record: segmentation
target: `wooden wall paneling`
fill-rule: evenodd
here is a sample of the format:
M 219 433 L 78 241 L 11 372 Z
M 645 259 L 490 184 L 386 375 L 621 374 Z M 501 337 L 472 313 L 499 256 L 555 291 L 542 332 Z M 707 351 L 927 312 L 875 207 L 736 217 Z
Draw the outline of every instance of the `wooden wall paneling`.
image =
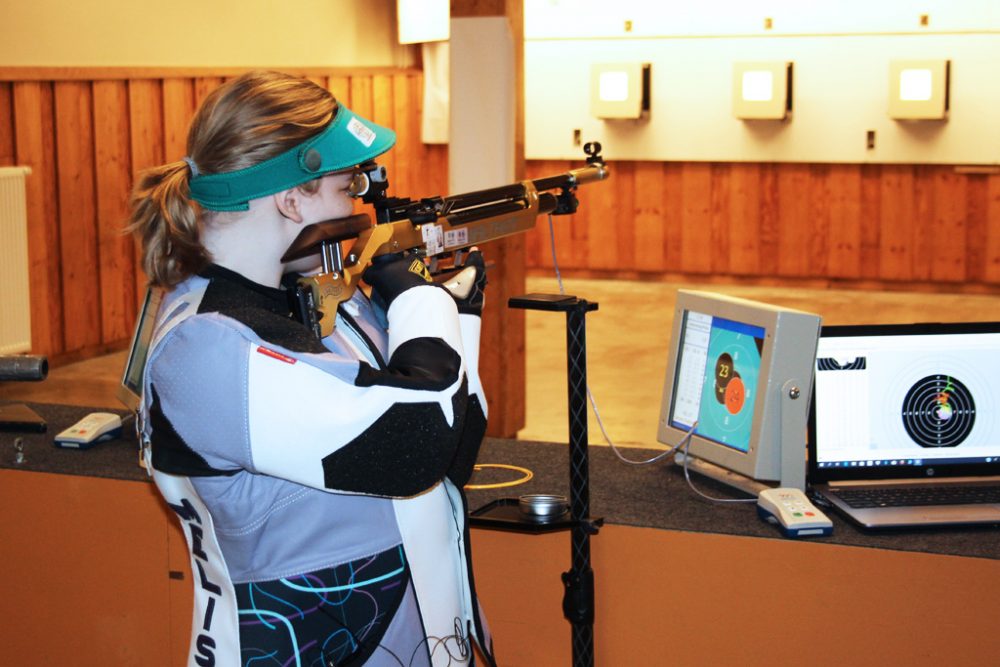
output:
M 730 193 L 730 218 L 728 266 L 733 275 L 755 275 L 759 272 L 760 258 L 760 165 L 752 163 L 738 163 L 731 165 L 729 177 Z
M 373 96 L 372 75 L 362 74 L 350 77 L 350 82 L 351 110 L 364 117 L 372 118 L 374 105 Z
M 1000 279 L 1000 175 L 963 174 L 943 165 L 822 165 L 624 162 L 612 164 L 612 180 L 580 188 L 581 212 L 554 220 L 560 268 L 602 274 L 634 271 L 678 275 L 728 275 L 756 279 L 820 279 L 854 281 L 866 287 L 893 288 L 915 283 L 922 288 L 995 289 Z M 114 217 L 122 215 L 131 177 L 141 169 L 179 159 L 186 151 L 186 130 L 196 105 L 226 77 L 166 71 L 141 80 L 100 73 L 67 81 L 21 79 L 0 81 L 0 164 L 25 164 L 34 170 L 28 181 L 29 248 L 31 265 L 33 352 L 54 355 L 117 341 L 130 332 L 133 306 L 121 301 L 112 290 L 134 289 L 135 301 L 144 293 L 144 277 L 118 278 L 136 258 L 120 257 L 112 239 Z M 422 74 L 416 71 L 342 73 L 307 72 L 351 108 L 397 130 L 397 148 L 382 160 L 390 168 L 391 194 L 415 198 L 452 193 L 447 192 L 447 146 L 421 143 Z M 528 267 L 548 271 L 552 265 L 545 217 L 521 241 Z M 528 178 L 547 176 L 578 166 L 577 161 L 537 161 L 527 164 Z M 63 330 L 63 312 L 77 320 L 96 306 L 91 332 Z M 86 257 L 98 258 L 99 273 L 87 266 L 88 279 L 79 279 Z M 84 298 L 63 290 L 76 288 L 96 279 Z M 75 249 L 64 267 L 62 243 Z
M 616 191 L 618 195 L 616 204 L 599 214 L 604 217 L 604 224 L 615 232 L 617 263 L 620 270 L 635 271 L 636 253 L 635 247 L 636 227 L 635 204 L 636 200 L 634 171 L 636 163 L 632 162 L 622 166 L 623 176 L 622 187 Z M 589 206 L 593 203 L 607 200 L 594 191 L 603 185 L 609 185 L 604 183 L 594 183 L 578 189 L 577 194 L 582 206 Z
M 525 249 L 526 265 L 534 269 L 545 269 L 546 275 L 552 266 L 551 257 L 551 249 L 547 219 L 538 219 L 533 230 L 525 234 Z
M 514 437 L 519 429 L 524 426 L 525 352 L 525 315 L 523 310 L 507 308 L 507 303 L 510 297 L 524 294 L 524 235 L 518 235 L 483 244 L 481 248 L 485 259 L 492 264 L 488 277 L 487 297 L 482 320 L 479 367 L 485 394 L 489 403 L 489 415 L 488 434 L 497 437 Z
M 912 167 L 914 175 L 914 190 L 913 194 L 914 206 L 914 216 L 912 222 L 914 237 L 914 260 L 911 271 L 913 281 L 930 281 L 932 277 L 932 258 L 934 254 L 935 237 L 934 232 L 935 204 L 935 196 L 932 180 L 933 167 L 916 165 Z
M 988 179 L 987 202 L 985 237 L 984 280 L 994 284 L 1000 284 L 1000 223 L 996 222 L 1000 220 L 1000 175 L 991 175 Z
M 420 142 L 420 120 L 417 114 L 417 109 L 410 84 L 410 77 L 403 72 L 392 77 L 392 94 L 394 102 L 392 128 L 396 131 L 397 139 L 393 152 L 395 163 L 395 170 L 389 174 L 391 193 L 397 196 L 414 198 L 413 171 L 419 163 L 416 156 Z
M 817 264 L 822 256 L 824 262 L 813 267 L 812 276 L 817 278 L 830 277 L 851 279 L 860 275 L 861 210 L 870 215 L 873 223 L 877 220 L 878 208 L 870 206 L 861 207 L 861 172 L 856 165 L 832 165 L 826 167 L 821 174 L 824 182 L 815 184 L 824 191 L 825 197 L 817 197 L 815 201 L 823 201 L 825 205 L 818 208 L 814 206 L 812 215 L 816 225 L 824 224 L 824 235 L 814 235 L 811 251 Z M 816 246 L 816 239 L 821 239 L 821 247 Z
M 162 81 L 154 79 L 137 79 L 129 81 L 129 118 L 132 172 L 134 181 L 143 170 L 164 164 L 164 155 L 163 88 Z M 137 243 L 136 280 L 137 300 L 141 301 L 146 291 L 146 279 L 141 265 L 139 248 Z
M 195 108 L 199 106 L 209 94 L 226 81 L 226 77 L 214 76 L 206 76 L 204 77 L 195 77 L 194 82 Z
M 67 81 L 55 83 L 54 95 L 56 115 L 56 146 L 58 165 L 59 228 L 62 253 L 62 302 L 64 314 L 66 351 L 73 352 L 86 349 L 101 343 L 102 335 L 98 265 L 93 136 L 92 91 L 90 82 Z
M 649 161 L 636 162 L 632 175 L 633 179 L 633 226 L 634 266 L 635 270 L 645 272 L 660 272 L 666 270 L 663 250 L 665 226 L 664 204 L 662 194 L 662 171 L 660 163 Z M 620 176 L 616 165 L 610 165 L 610 180 L 594 185 L 593 197 L 605 197 L 608 190 L 616 190 L 619 184 L 617 180 Z
M 814 195 L 810 188 L 809 165 L 797 164 L 784 165 L 778 174 L 778 223 L 779 227 L 777 240 L 778 256 L 778 275 L 792 277 L 808 276 L 808 259 L 806 251 L 810 234 L 809 209 L 809 198 Z
M 35 354 L 52 355 L 64 351 L 61 297 L 61 267 L 58 228 L 58 209 L 52 84 L 43 82 L 15 82 L 12 89 L 15 132 L 16 163 L 30 167 L 32 171 L 26 182 L 26 206 L 28 221 L 29 270 L 31 300 L 32 350 Z
M 14 164 L 15 154 L 14 133 L 13 95 L 12 90 L 13 84 L 8 82 L 0 82 L 0 166 L 10 166 Z
M 591 247 L 591 222 L 593 210 L 593 201 L 589 201 L 587 206 L 581 206 L 575 214 L 567 216 L 557 216 L 553 218 L 556 258 L 561 268 L 573 268 L 586 269 L 590 267 Z M 545 174 L 538 174 L 543 177 L 565 172 L 572 168 L 572 162 L 548 162 Z M 599 199 L 605 201 L 613 201 L 616 193 L 607 193 Z M 547 234 L 548 221 L 544 220 Z M 551 267 L 551 258 L 548 263 Z
M 368 117 L 375 123 L 392 129 L 396 127 L 394 108 L 394 91 L 392 75 L 377 74 L 372 77 L 372 115 Z M 397 174 L 396 159 L 396 151 L 391 150 L 378 158 L 379 163 L 386 167 L 389 174 Z
M 758 214 L 759 220 L 758 267 L 759 275 L 776 276 L 779 271 L 779 244 L 782 231 L 779 218 L 781 201 L 779 194 L 779 170 L 777 164 L 761 164 L 757 186 L 760 193 Z
M 676 163 L 664 163 L 662 174 L 663 178 L 662 191 L 665 230 L 663 251 L 664 263 L 664 270 L 673 273 L 681 273 L 684 269 L 682 264 L 684 255 L 683 242 L 683 234 L 684 216 L 682 208 L 683 198 L 683 186 L 684 166 Z
M 423 95 L 423 75 L 419 74 L 407 78 L 408 98 L 415 113 L 410 117 L 407 143 L 413 152 L 411 158 L 413 167 L 409 174 L 409 192 L 403 196 L 414 198 L 448 194 L 448 178 L 447 145 L 435 146 L 423 143 L 422 124 L 424 100 Z
M 418 195 L 422 192 L 426 194 L 421 196 L 430 196 L 450 194 L 459 194 L 449 192 L 448 171 L 449 167 L 448 156 L 448 146 L 444 144 L 422 144 L 422 162 L 426 168 L 417 171 L 424 177 L 417 191 Z
M 915 279 L 913 265 L 916 252 L 916 210 L 914 176 L 913 168 L 908 165 L 881 165 L 879 183 L 880 192 L 879 207 L 873 211 L 867 211 L 866 224 L 878 222 L 880 234 L 879 257 L 879 278 L 888 281 L 905 281 Z
M 860 225 L 859 250 L 859 278 L 864 281 L 877 281 L 880 269 L 879 265 L 880 255 L 881 231 L 879 224 Z M 870 211 L 881 211 L 881 190 L 880 183 L 881 165 L 860 165 L 861 185 L 861 210 Z
M 956 173 L 949 167 L 935 167 L 933 173 L 931 186 L 934 193 L 934 212 L 931 235 L 934 240 L 933 247 L 931 276 L 933 280 L 944 282 L 963 282 L 966 276 L 966 193 L 967 177 Z
M 830 180 L 831 169 L 829 165 L 810 165 L 807 173 L 808 195 L 804 206 L 806 212 L 800 223 L 803 228 L 803 236 L 804 244 L 800 251 L 804 256 L 804 267 L 802 275 L 809 278 L 825 276 L 829 264 L 831 220 L 833 213 L 831 208 L 836 192 Z M 854 244 L 848 242 L 847 249 L 852 248 Z
M 618 270 L 629 269 L 621 255 L 619 244 L 620 235 L 623 227 L 633 224 L 631 219 L 632 204 L 631 197 L 626 197 L 625 193 L 631 192 L 629 178 L 623 174 L 622 180 L 616 186 L 613 197 L 592 196 L 592 186 L 588 185 L 576 191 L 581 204 L 575 216 L 582 226 L 587 228 L 587 268 L 606 270 Z M 626 167 L 619 165 L 619 172 Z
M 707 274 L 711 272 L 712 254 L 720 251 L 712 245 L 709 207 L 711 202 L 712 176 L 711 163 L 688 163 L 683 166 L 681 177 L 680 219 L 681 223 L 681 270 L 686 273 Z
M 101 290 L 102 343 L 108 344 L 130 339 L 136 312 L 135 253 L 132 239 L 123 232 L 129 216 L 128 199 L 131 182 L 131 168 L 128 119 L 128 94 L 126 81 L 103 80 L 93 82 L 95 162 L 98 234 L 98 266 Z
M 711 163 L 710 168 L 709 224 L 708 229 L 710 237 L 709 272 L 715 275 L 725 275 L 731 273 L 729 262 L 730 251 L 731 185 L 730 179 L 731 169 L 730 164 Z
M 969 175 L 964 177 L 966 184 L 965 236 L 966 260 L 965 281 L 972 283 L 985 283 L 985 267 L 987 230 L 988 226 L 987 221 L 989 186 L 988 175 Z
M 332 93 L 339 103 L 351 108 L 350 97 L 350 80 L 348 76 L 336 75 L 332 75 L 327 78 L 327 89 Z
M 164 146 L 164 160 L 169 161 L 176 161 L 187 155 L 187 136 L 190 123 L 196 110 L 194 82 L 191 78 L 167 78 L 162 81 Z
M 585 269 L 590 268 L 591 248 L 591 220 L 593 216 L 593 201 L 586 207 L 582 207 L 574 214 L 566 217 L 565 221 L 559 217 L 554 218 L 553 224 L 555 229 L 557 258 L 561 266 L 566 266 Z M 551 164 L 547 174 L 552 175 L 568 171 L 574 166 L 571 162 L 561 162 Z M 605 201 L 613 200 L 617 193 L 606 193 L 610 195 L 600 198 Z

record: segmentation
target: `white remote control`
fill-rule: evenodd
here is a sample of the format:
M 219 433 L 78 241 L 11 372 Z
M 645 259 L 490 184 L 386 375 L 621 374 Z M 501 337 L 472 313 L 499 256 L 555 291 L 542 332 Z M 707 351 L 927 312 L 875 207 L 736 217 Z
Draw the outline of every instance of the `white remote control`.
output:
M 94 445 L 120 436 L 122 432 L 122 421 L 118 414 L 97 412 L 89 414 L 76 423 L 55 436 L 54 443 L 57 447 L 81 449 L 86 449 Z
M 758 515 L 766 521 L 779 525 L 785 537 L 824 536 L 832 534 L 832 521 L 811 503 L 803 491 L 795 488 L 775 488 L 761 491 L 758 498 Z

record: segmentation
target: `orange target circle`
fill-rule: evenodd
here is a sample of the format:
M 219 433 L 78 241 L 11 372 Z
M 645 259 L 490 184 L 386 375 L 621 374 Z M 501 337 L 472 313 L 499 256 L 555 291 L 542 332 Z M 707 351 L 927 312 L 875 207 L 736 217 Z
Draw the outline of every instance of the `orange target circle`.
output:
M 730 414 L 738 414 L 744 405 L 745 397 L 745 387 L 740 377 L 736 376 L 729 381 L 725 389 L 725 404 L 726 408 Z

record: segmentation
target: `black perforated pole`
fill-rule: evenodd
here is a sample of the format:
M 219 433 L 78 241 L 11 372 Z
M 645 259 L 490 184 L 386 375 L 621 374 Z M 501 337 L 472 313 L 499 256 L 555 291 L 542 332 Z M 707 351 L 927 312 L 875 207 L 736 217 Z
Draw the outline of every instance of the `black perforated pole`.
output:
M 571 532 L 571 570 L 561 575 L 564 586 L 563 612 L 572 627 L 572 654 L 574 667 L 588 667 L 594 664 L 593 624 L 594 620 L 594 574 L 591 567 L 589 538 L 596 530 L 590 519 L 589 494 L 588 425 L 585 315 L 587 311 L 596 309 L 597 305 L 580 299 L 567 309 L 567 350 L 570 480 L 570 508 L 573 525 Z
M 604 520 L 590 517 L 589 495 L 588 425 L 585 316 L 588 311 L 597 310 L 598 305 L 569 295 L 531 294 L 509 299 L 508 307 L 547 311 L 564 311 L 567 317 L 567 367 L 569 434 L 570 494 L 571 570 L 563 573 L 564 595 L 562 603 L 564 616 L 571 624 L 572 638 L 572 666 L 577 667 L 591 667 L 594 663 L 594 576 L 590 560 L 590 536 L 596 534 Z

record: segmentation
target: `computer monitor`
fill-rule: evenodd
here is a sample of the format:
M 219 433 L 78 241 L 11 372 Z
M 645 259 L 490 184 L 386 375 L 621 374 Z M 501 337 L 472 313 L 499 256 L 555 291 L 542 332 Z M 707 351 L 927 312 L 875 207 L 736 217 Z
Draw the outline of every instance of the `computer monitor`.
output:
M 117 398 L 127 407 L 132 410 L 138 410 L 141 398 L 144 369 L 152 337 L 157 315 L 163 294 L 163 288 L 149 287 L 147 291 L 137 318 L 135 329 L 120 385 L 117 391 Z
M 685 458 L 681 453 L 676 461 L 686 464 L 692 469 L 753 494 L 770 486 L 805 488 L 806 456 L 806 427 L 821 318 L 815 314 L 715 293 L 678 290 L 660 412 L 658 441 L 669 446 L 677 446 L 694 426 Z

